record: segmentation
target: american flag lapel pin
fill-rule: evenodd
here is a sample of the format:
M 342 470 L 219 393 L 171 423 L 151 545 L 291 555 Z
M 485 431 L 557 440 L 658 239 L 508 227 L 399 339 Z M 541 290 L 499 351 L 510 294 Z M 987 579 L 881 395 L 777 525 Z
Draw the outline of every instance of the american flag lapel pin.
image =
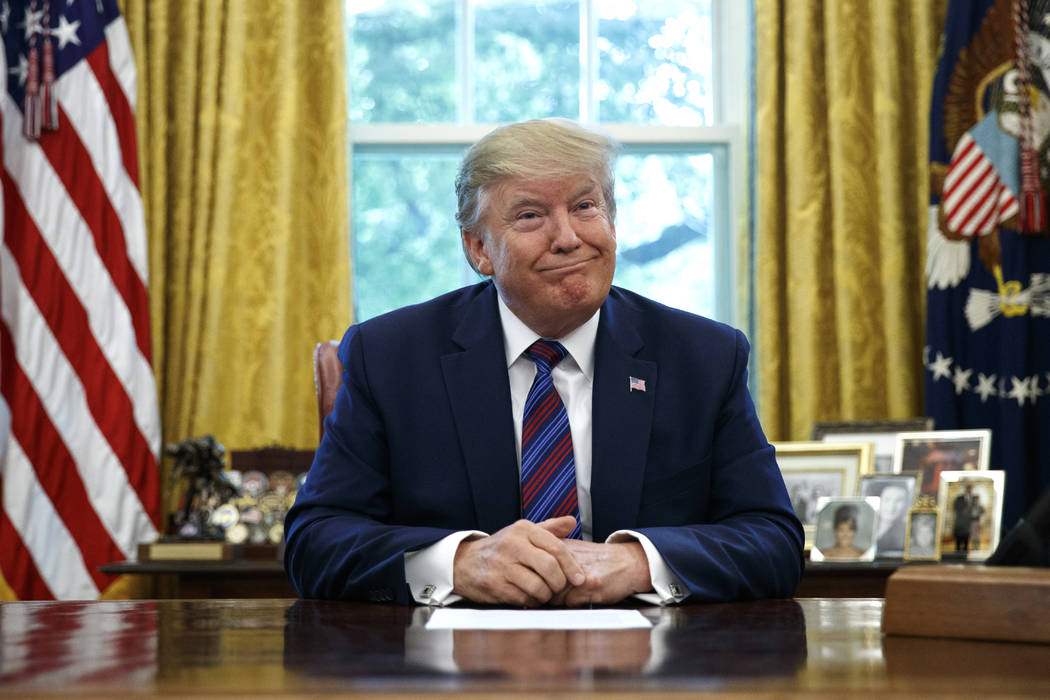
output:
M 641 392 L 645 392 L 646 390 L 645 380 L 630 376 L 629 379 L 629 392 L 632 392 L 636 390 Z

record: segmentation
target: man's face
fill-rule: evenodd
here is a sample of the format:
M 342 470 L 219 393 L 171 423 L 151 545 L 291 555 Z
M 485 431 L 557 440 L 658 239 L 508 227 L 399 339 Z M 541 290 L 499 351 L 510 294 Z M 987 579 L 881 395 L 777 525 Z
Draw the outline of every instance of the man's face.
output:
M 898 486 L 886 486 L 880 495 L 880 517 L 888 521 L 892 521 L 897 519 L 902 516 L 906 508 L 907 493 L 905 488 Z
M 485 193 L 483 215 L 477 232 L 463 231 L 465 244 L 480 272 L 492 277 L 505 303 L 531 329 L 546 337 L 562 337 L 581 325 L 596 312 L 608 294 L 615 267 L 615 228 L 609 217 L 600 187 L 595 179 L 581 175 L 547 181 L 506 181 Z

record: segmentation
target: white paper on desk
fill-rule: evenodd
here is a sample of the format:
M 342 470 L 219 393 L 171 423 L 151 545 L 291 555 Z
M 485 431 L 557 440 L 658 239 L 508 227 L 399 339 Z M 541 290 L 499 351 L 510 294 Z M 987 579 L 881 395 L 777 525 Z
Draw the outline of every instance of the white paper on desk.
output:
M 651 628 L 652 624 L 638 610 L 604 609 L 557 610 L 525 610 L 438 608 L 433 613 L 425 625 L 428 630 L 456 629 L 493 630 L 531 630 L 626 629 Z

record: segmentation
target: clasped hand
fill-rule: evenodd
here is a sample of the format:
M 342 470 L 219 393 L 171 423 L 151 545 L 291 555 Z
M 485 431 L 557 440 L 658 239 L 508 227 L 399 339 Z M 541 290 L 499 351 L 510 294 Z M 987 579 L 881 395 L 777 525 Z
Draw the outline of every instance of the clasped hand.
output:
M 651 590 L 648 562 L 638 542 L 598 543 L 565 539 L 575 527 L 575 519 L 570 515 L 537 523 L 521 519 L 489 536 L 462 542 L 454 556 L 453 592 L 475 602 L 533 607 L 544 605 L 578 606 L 593 603 L 609 604 L 618 602 L 634 593 Z

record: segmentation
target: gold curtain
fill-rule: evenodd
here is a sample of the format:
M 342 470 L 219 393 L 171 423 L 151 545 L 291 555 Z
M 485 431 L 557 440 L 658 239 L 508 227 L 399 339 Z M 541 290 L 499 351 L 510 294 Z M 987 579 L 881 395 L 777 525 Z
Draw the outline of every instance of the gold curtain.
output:
M 756 202 L 755 279 L 759 401 L 764 425 L 771 439 L 807 439 L 813 421 L 900 418 L 922 414 L 922 351 L 925 319 L 923 269 L 928 191 L 927 139 L 930 96 L 947 0 L 755 0 L 756 96 Z
M 309 449 L 316 445 L 317 417 L 311 362 L 312 346 L 319 340 L 340 337 L 350 320 L 347 125 L 343 3 L 336 0 L 303 3 L 298 0 L 124 0 L 122 5 L 135 53 L 139 76 L 136 114 L 149 245 L 154 370 L 157 378 L 165 442 L 211 433 L 230 450 L 272 445 Z

